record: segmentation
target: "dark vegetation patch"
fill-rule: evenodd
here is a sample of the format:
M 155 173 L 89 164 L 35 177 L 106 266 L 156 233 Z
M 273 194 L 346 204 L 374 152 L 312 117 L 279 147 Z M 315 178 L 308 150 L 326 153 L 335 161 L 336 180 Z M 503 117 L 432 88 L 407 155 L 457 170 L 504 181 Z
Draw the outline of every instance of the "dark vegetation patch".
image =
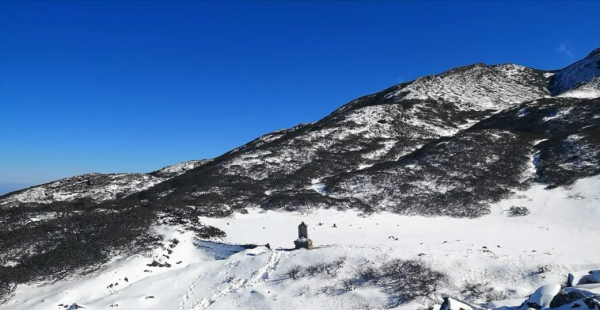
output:
M 507 299 L 508 295 L 504 292 L 489 286 L 489 283 L 479 282 L 473 283 L 466 283 L 460 293 L 463 298 L 464 299 L 470 302 L 475 302 L 482 301 L 489 302 L 491 301 Z
M 495 130 L 467 131 L 453 137 L 433 142 L 397 161 L 379 164 L 359 172 L 337 176 L 327 180 L 328 188 L 334 197 L 345 197 L 350 193 L 361 198 L 367 204 L 399 213 L 408 214 L 441 215 L 457 217 L 478 217 L 488 213 L 487 205 L 508 196 L 512 189 L 525 187 L 528 183 L 519 172 L 525 170 L 528 165 L 529 157 L 533 143 L 537 137 L 533 135 L 524 135 L 517 138 L 512 131 Z
M 345 262 L 345 257 L 341 257 L 329 262 L 321 262 L 315 263 L 311 265 L 306 266 L 296 265 L 290 267 L 286 273 L 286 278 L 296 280 L 305 277 L 323 276 L 330 277 L 336 277 L 339 269 L 342 268 Z
M 600 99 L 586 100 L 563 98 L 547 98 L 525 103 L 516 108 L 495 115 L 452 137 L 435 140 L 397 161 L 380 163 L 366 169 L 337 175 L 324 181 L 328 193 L 337 198 L 358 197 L 375 209 L 384 209 L 407 214 L 444 215 L 456 217 L 477 217 L 487 214 L 489 204 L 509 196 L 516 189 L 523 189 L 533 182 L 540 182 L 551 187 L 571 184 L 581 178 L 600 174 Z M 524 174 L 533 163 L 535 167 L 535 175 Z
M 121 254 L 125 255 L 140 252 L 158 246 L 159 237 L 150 230 L 151 225 L 161 221 L 178 224 L 196 232 L 197 236 L 204 238 L 223 237 L 225 233 L 216 228 L 204 225 L 198 221 L 197 211 L 183 208 L 160 209 L 149 204 L 124 200 L 96 204 L 89 199 L 82 199 L 71 202 L 56 202 L 48 204 L 23 204 L 18 207 L 0 209 L 0 264 L 8 267 L 0 267 L 0 299 L 8 297 L 18 284 L 32 281 L 53 280 L 84 273 L 96 269 L 112 257 Z
M 422 261 L 418 260 L 410 260 L 394 259 L 384 263 L 378 267 L 371 266 L 367 266 L 362 269 L 354 271 L 352 276 L 341 280 L 337 287 L 327 286 L 320 289 L 319 292 L 327 294 L 340 294 L 346 292 L 352 291 L 363 285 L 371 285 L 379 288 L 389 296 L 389 306 L 393 308 L 401 304 L 415 300 L 428 301 L 435 300 L 437 291 L 447 282 L 447 276 L 440 272 L 432 268 Z M 337 270 L 343 266 L 343 260 L 338 260 L 328 263 L 322 263 L 313 265 L 315 272 L 311 274 L 310 267 L 304 267 L 297 265 L 290 268 L 287 273 L 287 278 L 295 280 L 305 277 L 325 274 L 329 276 L 337 276 Z
M 506 128 L 512 130 L 519 135 L 532 134 L 537 135 L 543 140 L 534 147 L 536 171 L 536 181 L 551 187 L 569 185 L 582 178 L 600 174 L 600 116 L 600 99 L 548 98 L 522 104 L 518 107 L 496 115 L 478 125 L 482 128 Z
M 511 206 L 507 211 L 509 216 L 514 217 L 521 216 L 525 216 L 529 214 L 531 212 L 526 207 L 518 206 Z

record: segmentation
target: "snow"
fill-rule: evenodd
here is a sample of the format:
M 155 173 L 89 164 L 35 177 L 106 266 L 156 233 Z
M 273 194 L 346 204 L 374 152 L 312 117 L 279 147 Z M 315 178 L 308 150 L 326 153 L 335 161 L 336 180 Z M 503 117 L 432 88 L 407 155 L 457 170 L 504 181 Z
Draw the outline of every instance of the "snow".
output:
M 312 179 L 311 182 L 311 186 L 310 184 L 309 189 L 311 189 L 322 195 L 326 195 L 326 188 L 325 184 L 322 183 L 320 179 Z
M 557 118 L 560 118 L 564 116 L 569 114 L 572 109 L 573 108 L 565 108 L 567 109 L 562 109 L 557 112 L 553 113 L 553 114 L 543 118 L 542 121 L 546 122 L 547 121 L 553 120 Z
M 146 174 L 118 174 L 106 175 L 91 173 L 64 179 L 47 184 L 27 189 L 19 193 L 7 197 L 0 201 L 0 205 L 12 202 L 30 203 L 34 202 L 39 203 L 47 203 L 55 201 L 71 201 L 78 198 L 91 198 L 97 201 L 102 201 L 114 199 L 119 195 L 126 196 L 136 192 L 142 191 L 166 180 L 165 178 L 161 178 Z M 102 178 L 102 184 L 94 185 L 89 185 L 88 181 L 94 181 Z
M 600 97 L 600 77 L 596 77 L 572 89 L 562 93 L 557 97 L 565 97 L 585 99 L 592 99 Z M 598 73 L 600 74 L 600 68 Z
M 174 174 L 179 175 L 189 170 L 193 169 L 210 161 L 211 160 L 191 160 L 174 165 L 165 167 L 157 171 L 158 173 L 165 174 Z
M 600 89 L 596 90 L 591 89 L 587 90 L 581 90 L 575 89 L 577 90 L 572 90 L 559 95 L 559 97 L 568 97 L 575 98 L 588 99 L 599 98 L 600 96 Z
M 0 200 L 0 206 L 12 203 L 48 203 L 56 201 L 71 201 L 80 198 L 90 198 L 99 202 L 127 196 L 137 192 L 143 191 L 169 179 L 208 162 L 210 160 L 192 160 L 175 165 L 165 167 L 151 174 L 139 173 L 130 173 L 108 174 L 92 173 L 80 175 L 29 188 Z
M 522 85 L 522 80 L 531 72 L 529 68 L 512 64 L 489 66 L 482 64 L 452 69 L 439 75 L 420 78 L 390 94 L 385 96 L 389 98 L 402 96 L 403 99 L 418 99 L 422 100 L 431 99 L 456 103 L 463 110 L 471 109 L 475 110 L 498 109 L 506 108 L 513 104 L 539 98 L 547 95 L 545 91 Z
M 561 288 L 560 284 L 554 283 L 548 284 L 541 287 L 536 290 L 524 303 L 519 309 L 527 310 L 529 308 L 546 308 L 550 306 L 550 303 L 556 294 L 558 294 Z
M 587 83 L 596 84 L 596 88 L 598 88 L 597 84 L 598 78 L 600 75 L 600 52 L 596 49 L 585 58 L 572 64 L 561 70 L 554 76 L 553 93 L 556 94 L 560 94 L 576 88 Z
M 215 226 L 228 233 L 222 243 L 196 239 L 193 234 L 171 226 L 157 226 L 156 231 L 164 237 L 163 245 L 149 253 L 115 259 L 102 268 L 83 277 L 73 277 L 50 283 L 36 283 L 18 286 L 13 297 L 0 309 L 59 309 L 58 304 L 69 305 L 76 303 L 90 309 L 314 309 L 386 307 L 387 293 L 372 285 L 361 286 L 352 291 L 332 294 L 324 293 L 365 266 L 378 266 L 392 258 L 419 259 L 448 275 L 449 281 L 439 292 L 458 297 L 466 283 L 486 283 L 495 290 L 504 292 L 509 300 L 495 302 L 494 307 L 515 306 L 529 297 L 546 305 L 549 297 L 556 289 L 555 283 L 562 283 L 568 273 L 586 275 L 582 271 L 599 269 L 600 241 L 599 176 L 580 180 L 569 188 L 546 189 L 542 186 L 534 186 L 492 206 L 492 214 L 478 219 L 461 219 L 442 217 L 403 216 L 384 212 L 367 215 L 356 212 L 319 209 L 308 213 L 249 210 L 248 214 L 236 214 L 229 218 L 200 218 L 206 224 Z M 343 267 L 333 276 L 319 275 L 292 280 L 285 273 L 294 265 L 306 266 L 320 262 L 329 262 L 343 258 Z M 309 225 L 309 235 L 315 246 L 314 250 L 289 251 L 297 237 L 297 225 L 303 221 Z M 522 217 L 507 217 L 505 210 L 515 205 L 528 207 L 532 214 Z M 402 309 L 424 309 L 423 301 L 401 305 Z M 247 250 L 235 244 L 263 244 L 270 243 L 271 249 L 261 246 Z M 145 266 L 154 260 L 171 264 L 170 268 Z M 548 270 L 541 274 L 535 272 L 542 266 Z M 598 290 L 584 285 L 577 289 Z M 544 285 L 550 285 L 535 293 L 536 289 Z M 171 247 L 175 238 L 180 242 Z M 169 248 L 173 252 L 165 257 Z

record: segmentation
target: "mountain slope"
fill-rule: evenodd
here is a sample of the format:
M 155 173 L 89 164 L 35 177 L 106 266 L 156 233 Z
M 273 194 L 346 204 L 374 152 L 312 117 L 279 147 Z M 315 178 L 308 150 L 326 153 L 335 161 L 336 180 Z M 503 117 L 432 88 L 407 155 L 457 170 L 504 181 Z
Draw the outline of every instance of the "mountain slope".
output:
M 551 91 L 553 95 L 559 95 L 588 83 L 600 76 L 600 47 L 591 53 L 583 59 L 572 64 L 559 71 L 554 77 L 551 87 Z M 595 85 L 598 85 L 596 81 Z
M 594 97 L 600 72 L 600 53 L 596 50 L 584 59 L 558 71 L 543 71 L 510 64 L 488 66 L 480 64 L 453 69 L 438 75 L 417 79 L 350 102 L 320 121 L 265 135 L 216 159 L 212 163 L 148 190 L 157 205 L 196 205 L 212 212 L 227 214 L 233 209 L 256 206 L 267 209 L 297 210 L 320 207 L 355 208 L 366 210 L 388 210 L 412 214 L 463 216 L 481 216 L 488 212 L 487 205 L 505 196 L 515 189 L 543 179 L 528 177 L 535 144 L 542 139 L 559 140 L 561 135 L 573 134 L 579 129 L 596 124 L 595 101 L 585 100 Z M 535 105 L 537 98 L 545 107 L 531 108 L 539 118 L 504 118 L 507 123 L 497 128 L 473 130 L 468 128 L 475 123 L 483 124 L 494 119 L 496 113 L 517 113 L 510 110 L 525 102 Z M 427 173 L 413 172 L 396 173 L 396 167 L 409 160 L 440 161 L 430 164 Z M 561 117 L 575 106 L 589 104 L 591 111 L 569 127 L 569 132 L 561 131 L 561 124 L 572 121 L 573 117 Z M 530 120 L 547 127 L 556 125 L 555 131 L 533 130 L 517 132 L 510 126 L 525 126 Z M 593 146 L 587 155 L 590 167 L 581 168 L 593 174 L 598 163 Z M 372 183 L 360 176 L 378 172 L 380 180 Z M 439 155 L 424 157 L 429 150 Z M 525 104 L 517 110 L 530 108 Z M 452 142 L 445 147 L 449 137 Z M 549 99 L 552 93 L 557 99 Z
M 110 174 L 90 173 L 63 179 L 14 192 L 9 193 L 0 197 L 0 206 L 13 205 L 17 205 L 20 203 L 48 203 L 60 201 L 70 201 L 87 198 L 95 202 L 100 202 L 108 200 L 112 200 L 125 197 L 134 193 L 145 190 L 159 183 L 186 172 L 187 171 L 205 164 L 208 160 L 193 160 L 160 169 L 151 173 L 132 173 Z
M 571 98 L 547 98 L 525 103 L 493 116 L 450 138 L 429 144 L 397 161 L 380 164 L 370 168 L 333 177 L 326 180 L 324 190 L 334 198 L 355 197 L 381 210 L 392 210 L 399 213 L 477 217 L 489 213 L 488 205 L 505 197 L 516 189 L 524 188 L 534 182 L 555 186 L 571 184 L 578 179 L 600 173 L 600 99 L 582 100 Z
M 480 64 L 451 70 L 439 75 L 424 78 L 387 89 L 381 92 L 354 100 L 320 121 L 265 135 L 216 159 L 211 163 L 149 190 L 159 205 L 196 205 L 208 210 L 220 208 L 224 204 L 233 209 L 250 206 L 260 206 L 267 209 L 280 208 L 291 210 L 309 207 L 354 207 L 372 209 L 370 205 L 349 197 L 334 197 L 324 196 L 314 190 L 323 178 L 358 170 L 378 163 L 396 160 L 435 140 L 452 135 L 512 104 L 550 95 L 547 85 L 552 81 L 547 72 L 514 65 L 502 65 L 488 66 Z

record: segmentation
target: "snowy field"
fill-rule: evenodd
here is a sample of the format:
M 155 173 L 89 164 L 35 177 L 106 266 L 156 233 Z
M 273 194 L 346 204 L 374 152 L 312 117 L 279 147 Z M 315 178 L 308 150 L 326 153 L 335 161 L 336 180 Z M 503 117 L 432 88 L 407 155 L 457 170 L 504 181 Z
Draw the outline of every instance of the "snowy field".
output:
M 195 239 L 193 234 L 174 227 L 157 227 L 157 232 L 164 236 L 164 246 L 151 252 L 114 260 L 102 268 L 84 277 L 66 279 L 52 283 L 40 283 L 18 286 L 14 295 L 1 309 L 66 309 L 77 304 L 89 309 L 358 309 L 398 308 L 419 309 L 441 302 L 441 294 L 467 300 L 464 289 L 467 284 L 482 284 L 488 293 L 488 297 L 472 298 L 471 302 L 480 304 L 488 299 L 503 299 L 486 305 L 491 308 L 502 306 L 518 306 L 540 286 L 553 283 L 564 284 L 569 273 L 600 269 L 600 176 L 581 180 L 569 188 L 546 190 L 540 185 L 493 205 L 491 215 L 476 219 L 432 218 L 381 213 L 367 216 L 351 211 L 318 210 L 307 214 L 253 210 L 224 219 L 202 218 L 203 223 L 221 228 L 228 236 L 220 243 Z M 374 283 L 366 283 L 349 288 L 344 283 L 359 271 L 369 267 L 377 268 L 395 258 L 419 260 L 447 275 L 447 280 L 434 297 L 400 305 L 390 304 L 389 292 Z M 297 234 L 297 225 L 303 221 L 309 225 L 309 235 L 316 248 L 312 250 L 289 251 Z M 324 263 L 334 266 L 325 272 L 291 278 L 289 271 L 296 266 L 303 268 Z M 513 206 L 525 207 L 531 212 L 525 216 L 509 216 L 508 209 Z M 238 244 L 268 244 L 271 248 L 261 246 L 246 250 Z

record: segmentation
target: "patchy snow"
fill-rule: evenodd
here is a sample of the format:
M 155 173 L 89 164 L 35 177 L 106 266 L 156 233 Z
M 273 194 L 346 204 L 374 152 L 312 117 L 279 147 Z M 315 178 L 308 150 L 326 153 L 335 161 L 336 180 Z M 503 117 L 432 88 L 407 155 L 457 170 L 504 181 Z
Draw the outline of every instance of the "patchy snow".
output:
M 312 181 L 311 179 L 311 184 L 309 187 L 309 189 L 311 189 L 322 195 L 326 195 L 326 186 L 322 183 L 320 179 L 313 179 Z
M 569 114 L 572 109 L 573 108 L 564 108 L 566 109 L 561 109 L 557 111 L 555 111 L 550 115 L 543 118 L 542 121 L 544 121 L 544 122 L 552 120 L 563 117 L 564 116 Z
M 549 94 L 543 90 L 525 86 L 522 82 L 530 73 L 532 69 L 518 65 L 510 64 L 491 66 L 487 66 L 482 63 L 450 70 L 439 75 L 420 78 L 409 84 L 386 96 L 390 98 L 400 96 L 404 99 L 418 99 L 423 100 L 430 99 L 456 103 L 460 107 L 465 110 L 472 109 L 476 110 L 497 109 L 506 108 L 513 104 L 531 100 L 542 97 Z
M 592 99 L 600 97 L 600 77 L 595 77 L 595 78 L 572 89 L 562 93 L 557 97 L 565 97 L 587 99 Z M 600 75 L 600 69 L 599 72 Z
M 212 160 L 191 160 L 174 165 L 165 167 L 155 172 L 156 173 L 160 175 L 167 175 L 174 176 L 179 175 L 187 171 L 195 168 L 205 164 L 211 161 Z
M 554 76 L 554 82 L 552 86 L 553 95 L 558 95 L 586 84 L 587 83 L 597 84 L 598 78 L 600 75 L 600 49 L 593 51 L 585 58 L 572 64 L 561 70 Z
M 137 192 L 145 190 L 169 179 L 208 162 L 208 160 L 195 160 L 181 163 L 176 165 L 165 167 L 152 173 L 131 173 L 109 174 L 92 173 L 80 175 L 29 188 L 6 197 L 0 200 L 0 206 L 15 203 L 48 203 L 56 201 L 71 201 L 75 199 L 86 198 L 90 198 L 99 202 L 127 196 Z
M 93 173 L 68 178 L 31 188 L 9 196 L 0 201 L 0 204 L 7 204 L 12 202 L 31 203 L 47 203 L 55 201 L 71 201 L 78 198 L 90 198 L 97 201 L 101 201 L 114 199 L 118 196 L 126 196 L 149 188 L 167 179 L 165 179 L 146 174 L 114 174 L 108 175 Z

